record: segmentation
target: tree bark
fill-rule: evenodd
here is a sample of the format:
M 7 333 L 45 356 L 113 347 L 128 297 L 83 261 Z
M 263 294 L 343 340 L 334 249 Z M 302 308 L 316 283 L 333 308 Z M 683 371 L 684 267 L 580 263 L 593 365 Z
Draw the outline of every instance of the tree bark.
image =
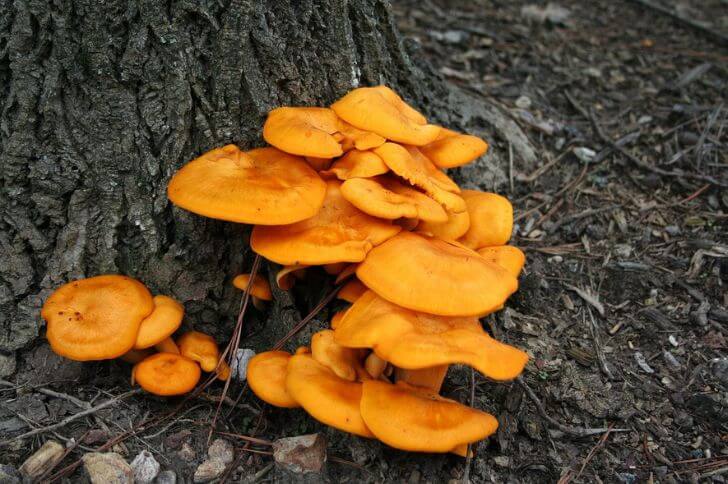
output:
M 172 295 L 185 303 L 189 325 L 223 338 L 231 331 L 240 296 L 229 281 L 252 261 L 245 226 L 211 220 L 172 207 L 166 196 L 166 183 L 177 168 L 204 151 L 231 142 L 245 149 L 262 145 L 261 130 L 267 111 L 282 105 L 326 105 L 356 86 L 386 83 L 438 123 L 479 133 L 497 145 L 486 160 L 460 174 L 459 181 L 491 190 L 505 179 L 499 152 L 507 153 L 510 142 L 523 169 L 535 162 L 534 152 L 516 125 L 494 107 L 448 87 L 425 62 L 414 61 L 397 31 L 388 3 L 383 0 L 272 0 L 266 3 L 252 0 L 104 0 L 0 0 L 0 355 L 11 369 L 12 353 L 31 346 L 41 332 L 40 305 L 53 288 L 69 280 L 104 273 L 123 273 L 139 278 L 155 293 Z M 254 342 L 270 341 L 285 332 L 299 315 L 293 299 L 283 296 L 273 309 L 267 332 Z

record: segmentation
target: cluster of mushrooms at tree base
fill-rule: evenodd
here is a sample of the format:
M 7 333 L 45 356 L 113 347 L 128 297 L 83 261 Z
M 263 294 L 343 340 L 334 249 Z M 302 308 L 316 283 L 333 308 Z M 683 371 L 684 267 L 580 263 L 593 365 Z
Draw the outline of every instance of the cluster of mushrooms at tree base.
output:
M 261 400 L 278 407 L 303 409 L 324 424 L 407 451 L 466 454 L 468 445 L 490 436 L 498 426 L 495 416 L 438 395 L 450 364 L 468 365 L 492 380 L 511 380 L 521 373 L 529 358 L 523 351 L 492 339 L 482 328 L 479 318 L 502 309 L 507 298 L 516 291 L 525 256 L 518 248 L 506 245 L 512 232 L 513 212 L 509 200 L 497 194 L 461 189 L 444 171 L 474 161 L 488 149 L 484 140 L 433 125 L 386 86 L 355 89 L 329 107 L 282 107 L 269 112 L 262 135 L 271 146 L 243 152 L 234 144 L 215 149 L 186 164 L 170 180 L 167 196 L 178 207 L 211 218 L 254 225 L 250 244 L 256 253 L 281 267 L 274 280 L 283 291 L 306 279 L 305 273 L 319 265 L 341 285 L 337 296 L 352 304 L 332 317 L 329 328 L 315 333 L 308 345 L 293 352 L 269 351 L 258 354 L 248 363 L 247 378 L 250 388 Z M 42 314 L 47 322 L 47 336 L 55 352 L 78 361 L 121 357 L 135 363 L 132 380 L 156 395 L 177 395 L 190 391 L 198 382 L 201 370 L 216 371 L 222 380 L 231 374 L 210 336 L 190 331 L 174 341 L 172 337 L 183 317 L 183 306 L 166 296 L 152 296 L 141 283 L 125 276 L 108 275 L 72 282 L 58 289 L 46 302 Z M 273 297 L 267 280 L 259 275 L 239 274 L 232 284 L 249 292 L 258 308 Z

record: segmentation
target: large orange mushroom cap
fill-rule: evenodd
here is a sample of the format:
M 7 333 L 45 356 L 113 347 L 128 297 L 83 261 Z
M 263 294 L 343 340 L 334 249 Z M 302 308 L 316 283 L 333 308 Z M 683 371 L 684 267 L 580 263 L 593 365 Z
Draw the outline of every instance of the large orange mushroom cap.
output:
M 456 240 L 465 234 L 468 230 L 470 226 L 470 214 L 466 211 L 457 213 L 451 212 L 447 212 L 448 219 L 444 222 L 440 223 L 428 222 L 421 222 L 416 227 L 417 231 L 429 234 L 436 237 L 446 240 Z
M 182 356 L 198 362 L 203 370 L 207 372 L 211 372 L 215 370 L 218 364 L 220 357 L 218 345 L 212 337 L 206 334 L 195 331 L 189 331 L 181 336 L 177 341 L 180 352 Z
M 508 245 L 500 246 L 486 247 L 476 250 L 482 257 L 491 262 L 506 269 L 513 277 L 518 277 L 526 261 L 525 255 L 521 250 L 516 247 Z
M 380 86 L 371 88 L 359 88 L 351 91 L 331 106 L 334 111 L 345 121 L 360 129 L 373 132 L 388 139 L 417 146 L 425 145 L 435 140 L 441 129 L 437 126 L 426 124 L 426 119 L 418 112 L 408 105 L 393 91 L 385 86 Z
M 462 134 L 449 130 L 443 128 L 435 141 L 420 148 L 421 152 L 437 166 L 440 168 L 452 168 L 464 165 L 476 159 L 485 153 L 488 149 L 488 145 L 485 141 L 478 137 L 470 135 Z
M 497 419 L 490 414 L 468 407 L 457 402 L 443 397 L 429 390 L 412 386 L 402 382 L 395 385 L 380 381 L 370 380 L 362 383 L 361 415 L 367 426 L 376 437 L 387 445 L 403 450 L 421 452 L 449 452 L 463 444 L 481 440 L 496 432 L 498 425 Z
M 353 381 L 365 379 L 367 375 L 362 363 L 363 355 L 361 350 L 345 347 L 337 343 L 334 338 L 334 331 L 330 330 L 323 330 L 314 334 L 311 339 L 311 354 L 314 359 L 334 372 L 340 378 L 347 381 Z
M 252 232 L 251 245 L 254 251 L 266 258 L 280 264 L 287 265 L 303 264 L 316 265 L 343 262 L 357 262 L 363 260 L 367 252 L 399 232 L 401 228 L 390 223 L 367 215 L 352 205 L 342 196 L 339 181 L 333 179 L 327 183 L 326 198 L 320 212 L 313 217 L 295 224 L 279 226 L 255 226 Z
M 504 269 L 484 259 L 474 251 L 454 242 L 423 236 L 408 232 L 402 232 L 371 251 L 357 269 L 357 276 L 364 284 L 382 297 L 403 307 L 432 314 L 448 316 L 464 316 L 481 315 L 492 311 L 501 306 L 504 302 L 518 287 L 518 281 Z
M 183 166 L 172 178 L 168 186 L 168 197 L 177 206 L 204 216 L 233 222 L 266 225 L 290 224 L 313 216 L 318 212 L 324 199 L 326 188 L 324 181 L 302 158 L 285 153 L 275 148 L 261 148 L 244 153 L 236 145 L 227 145 L 208 152 Z
M 250 289 L 250 296 L 266 301 L 271 301 L 273 298 L 269 282 L 259 274 L 256 274 Z M 250 282 L 250 274 L 244 273 L 246 274 L 241 274 L 235 277 L 232 284 L 237 288 L 243 291 L 246 291 Z
M 448 219 L 447 214 L 440 204 L 433 199 L 409 186 L 403 184 L 394 178 L 381 176 L 374 178 L 355 178 L 345 181 L 341 187 L 342 195 L 351 203 L 364 212 L 377 217 L 387 219 L 410 218 L 438 222 L 444 222 Z
M 382 299 L 372 291 L 368 291 L 353 304 L 336 327 L 335 341 L 346 348 L 372 348 L 379 357 L 400 368 L 409 369 L 420 369 L 452 364 L 466 364 L 473 367 L 483 374 L 495 380 L 511 380 L 522 372 L 529 357 L 523 351 L 495 340 L 484 331 L 477 317 L 450 317 L 436 316 L 407 309 Z
M 132 382 L 136 382 L 145 390 L 156 395 L 165 396 L 181 395 L 191 391 L 200 379 L 201 373 L 199 365 L 186 357 L 171 353 L 157 353 L 143 360 L 135 365 L 132 371 Z
M 389 169 L 382 159 L 376 154 L 370 150 L 365 151 L 351 150 L 334 162 L 328 170 L 321 172 L 322 175 L 329 176 L 335 176 L 341 180 L 347 180 L 353 178 L 369 178 L 389 172 Z
M 181 325 L 184 315 L 184 306 L 174 299 L 163 295 L 158 295 L 153 297 L 154 308 L 153 312 L 143 320 L 139 329 L 134 347 L 136 349 L 143 349 L 151 347 L 160 343 L 171 336 Z
M 394 143 L 388 142 L 372 151 L 381 157 L 390 170 L 413 185 L 420 188 L 448 210 L 455 212 L 462 212 L 466 210 L 465 202 L 458 194 L 460 190 L 455 182 L 442 172 L 415 147 L 407 147 Z
M 296 408 L 300 406 L 291 396 L 287 391 L 285 381 L 286 380 L 287 368 L 291 355 L 284 351 L 268 351 L 256 355 L 249 361 L 247 369 L 247 381 L 252 391 L 262 400 L 274 406 L 286 408 Z
M 288 392 L 312 417 L 329 426 L 357 435 L 372 438 L 372 434 L 363 421 L 360 412 L 360 404 L 362 392 L 362 384 L 341 379 L 331 370 L 317 361 L 309 354 L 296 354 L 289 360 L 286 379 L 286 387 Z
M 470 228 L 459 240 L 465 246 L 474 249 L 490 246 L 500 246 L 506 244 L 511 237 L 513 226 L 513 209 L 510 201 L 506 198 L 497 194 L 470 190 L 464 190 L 461 194 L 467 205 L 467 210 L 470 216 Z
M 336 138 L 332 135 L 338 131 L 339 119 L 335 112 L 329 108 L 311 107 L 282 107 L 270 111 L 263 127 L 263 137 L 268 143 L 285 152 L 296 155 L 320 158 L 333 158 L 339 156 L 343 153 L 342 148 Z
M 46 336 L 54 352 L 69 359 L 80 361 L 112 359 L 123 355 L 133 348 L 141 323 L 154 309 L 153 299 L 148 289 L 140 282 L 130 277 L 119 275 L 103 275 L 69 282 L 57 289 L 44 303 L 41 314 L 47 325 Z

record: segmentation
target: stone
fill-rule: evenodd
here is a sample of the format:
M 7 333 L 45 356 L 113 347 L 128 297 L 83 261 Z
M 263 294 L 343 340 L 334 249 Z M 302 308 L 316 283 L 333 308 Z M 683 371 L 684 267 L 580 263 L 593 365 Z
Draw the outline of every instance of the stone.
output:
M 327 459 L 326 444 L 326 440 L 324 436 L 318 433 L 280 439 L 276 440 L 273 444 L 273 456 L 277 466 L 293 473 L 298 474 L 319 473 L 323 472 Z
M 0 464 L 0 484 L 20 484 L 21 480 L 21 476 L 17 470 L 13 466 Z
M 195 471 L 193 478 L 193 483 L 204 483 L 209 482 L 219 477 L 224 473 L 226 466 L 222 461 L 216 460 L 206 460 L 200 464 Z
M 208 450 L 208 458 L 211 460 L 215 460 L 220 461 L 227 465 L 233 461 L 235 456 L 234 453 L 234 449 L 231 443 L 224 439 L 217 439 L 213 441 Z
M 184 441 L 181 446 L 177 453 L 180 458 L 184 461 L 189 462 L 193 461 L 196 457 L 196 451 L 192 448 L 190 444 Z
M 0 352 L 0 377 L 7 377 L 11 375 L 15 372 L 16 368 L 16 361 L 14 353 L 8 353 Z
M 32 455 L 20 466 L 19 471 L 22 476 L 32 481 L 37 479 L 47 471 L 55 467 L 63 457 L 65 452 L 64 446 L 55 441 L 49 440 Z
M 247 377 L 247 369 L 249 361 L 256 355 L 254 350 L 246 348 L 242 348 L 237 350 L 236 354 L 231 365 L 231 370 L 232 378 L 241 381 L 245 381 Z
M 167 470 L 159 473 L 157 477 L 154 482 L 156 484 L 176 484 L 177 480 L 177 477 L 175 472 L 171 470 Z
M 160 472 L 160 465 L 149 451 L 143 450 L 131 461 L 131 467 L 133 471 L 135 482 L 138 484 L 150 484 Z
M 84 455 L 82 458 L 83 465 L 89 479 L 92 484 L 134 484 L 134 474 L 132 469 L 119 453 L 110 452 L 106 453 L 91 452 Z
M 569 18 L 571 14 L 570 10 L 557 4 L 549 3 L 545 7 L 535 4 L 524 5 L 521 9 L 521 15 L 528 20 L 532 22 L 541 23 L 563 24 Z

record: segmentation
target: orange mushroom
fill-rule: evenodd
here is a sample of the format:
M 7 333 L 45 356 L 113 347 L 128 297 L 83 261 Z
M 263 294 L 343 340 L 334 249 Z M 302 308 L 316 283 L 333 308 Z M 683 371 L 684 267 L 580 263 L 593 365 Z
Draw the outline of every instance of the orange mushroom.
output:
M 444 222 L 440 223 L 428 222 L 422 222 L 418 224 L 416 228 L 418 232 L 425 233 L 446 240 L 456 240 L 465 234 L 468 230 L 470 226 L 470 216 L 467 210 L 459 213 L 447 212 L 448 219 Z
M 334 176 L 341 180 L 347 180 L 353 178 L 369 178 L 387 173 L 389 169 L 382 159 L 378 155 L 371 151 L 367 151 L 351 150 L 334 162 L 328 170 L 321 172 L 321 175 Z
M 135 381 L 145 390 L 151 393 L 162 396 L 171 396 L 185 394 L 192 390 L 200 379 L 201 374 L 199 364 L 183 356 L 171 353 L 157 353 L 147 358 L 135 365 L 132 371 L 132 385 Z
M 127 363 L 136 364 L 155 353 L 151 349 L 139 350 L 132 349 L 123 355 L 118 358 Z
M 408 232 L 402 232 L 371 251 L 357 269 L 357 277 L 367 286 L 383 298 L 403 307 L 432 314 L 447 316 L 460 316 L 483 315 L 498 308 L 518 288 L 518 281 L 504 269 L 487 261 L 472 250 L 451 241 L 445 241 Z
M 346 312 L 346 310 L 342 310 L 335 313 L 331 318 L 330 324 L 331 328 L 335 330 L 338 326 L 343 318 L 343 317 Z
M 285 266 L 278 271 L 275 276 L 277 285 L 280 289 L 285 291 L 289 290 L 294 286 L 297 279 L 302 279 L 308 266 L 299 264 L 297 265 L 289 265 Z
M 340 144 L 333 135 L 338 131 L 339 119 L 335 112 L 328 108 L 308 107 L 282 107 L 270 111 L 263 127 L 263 137 L 268 143 L 281 150 L 291 154 L 319 158 L 332 158 L 340 156 L 343 152 Z
M 274 406 L 288 408 L 295 408 L 300 406 L 290 395 L 287 391 L 285 383 L 286 378 L 287 368 L 291 355 L 284 351 L 269 351 L 255 355 L 250 359 L 247 369 L 247 381 L 252 391 L 262 400 Z
M 359 297 L 365 293 L 369 289 L 362 283 L 357 279 L 353 279 L 348 282 L 341 288 L 337 294 L 337 298 L 351 303 L 355 302 Z
M 286 378 L 286 387 L 288 394 L 304 408 L 312 417 L 329 426 L 357 435 L 365 437 L 374 437 L 363 421 L 360 412 L 360 403 L 362 392 L 362 384 L 357 382 L 351 382 L 340 378 L 331 370 L 324 365 L 318 362 L 309 354 L 296 354 L 289 360 Z
M 171 337 L 167 337 L 167 338 L 158 343 L 154 347 L 158 352 L 180 354 L 179 348 Z
M 198 362 L 203 370 L 207 372 L 212 372 L 217 368 L 220 357 L 218 345 L 212 337 L 206 334 L 195 331 L 189 331 L 181 336 L 176 342 L 180 350 L 180 354 L 185 357 Z
M 340 119 L 338 127 L 338 131 L 334 136 L 340 141 L 342 148 L 345 152 L 349 151 L 353 149 L 364 151 L 374 148 L 383 144 L 387 139 L 375 133 L 369 131 L 361 130 L 346 122 Z
M 153 299 L 147 288 L 140 282 L 127 276 L 115 275 L 103 275 L 69 282 L 57 289 L 44 303 L 41 314 L 47 325 L 46 336 L 54 352 L 69 359 L 80 361 L 111 359 L 122 356 L 133 348 L 142 321 L 154 311 Z
M 347 381 L 352 381 L 368 379 L 368 375 L 365 370 L 362 364 L 363 356 L 361 350 L 344 347 L 334 341 L 334 330 L 323 330 L 314 334 L 311 339 L 311 354 L 314 359 L 328 368 L 332 371 L 340 378 Z
M 255 278 L 254 278 L 250 288 L 250 295 L 256 308 L 261 309 L 263 308 L 263 301 L 270 301 L 273 299 L 270 285 L 266 279 L 257 273 Z M 233 281 L 233 285 L 237 288 L 243 291 L 246 291 L 250 282 L 250 276 L 252 275 L 246 273 L 236 276 Z
M 477 250 L 478 254 L 487 260 L 507 270 L 513 277 L 518 277 L 525 263 L 525 256 L 523 252 L 516 247 L 508 245 L 501 246 L 485 247 Z
M 319 213 L 313 217 L 295 224 L 280 226 L 255 226 L 252 232 L 251 245 L 254 251 L 266 258 L 283 265 L 305 264 L 314 265 L 342 262 L 357 262 L 362 260 L 371 248 L 385 241 L 400 231 L 400 227 L 365 214 L 345 200 L 340 191 L 341 182 L 332 180 L 327 182 L 326 199 Z
M 169 339 L 172 334 L 180 327 L 184 316 L 184 306 L 174 299 L 163 295 L 158 295 L 153 297 L 154 309 L 151 314 L 144 319 L 141 324 L 136 339 L 134 349 L 145 349 L 160 344 Z M 174 345 L 171 340 L 165 343 L 166 350 L 171 350 L 170 342 Z
M 387 219 L 410 218 L 442 223 L 448 220 L 447 214 L 440 204 L 425 194 L 401 183 L 396 178 L 380 176 L 375 178 L 355 178 L 345 181 L 341 187 L 342 195 L 352 204 L 367 214 L 377 217 Z
M 485 153 L 488 148 L 488 144 L 480 138 L 475 136 L 458 133 L 444 128 L 442 128 L 438 137 L 436 140 L 420 148 L 424 155 L 440 168 L 452 168 L 464 165 L 476 159 Z
M 319 210 L 324 200 L 326 185 L 319 176 L 302 158 L 288 154 L 274 148 L 261 148 L 244 153 L 234 145 L 228 145 L 208 152 L 188 163 L 173 176 L 168 186 L 168 197 L 175 205 L 203 216 L 235 222 L 262 225 L 277 225 L 294 223 L 314 216 Z
M 379 86 L 370 88 L 359 88 L 351 91 L 331 106 L 338 116 L 355 127 L 375 133 L 387 139 L 418 146 L 427 144 L 435 140 L 439 133 L 440 127 L 426 124 L 426 119 L 419 113 L 408 105 L 393 91 L 385 86 Z
M 470 220 L 470 226 L 468 230 L 459 240 L 465 246 L 474 249 L 490 246 L 502 246 L 510 239 L 513 226 L 513 208 L 508 199 L 497 194 L 470 190 L 464 190 L 461 194 L 466 202 Z
M 363 383 L 360 410 L 362 419 L 373 434 L 381 441 L 397 449 L 420 452 L 450 452 L 464 444 L 479 441 L 493 434 L 498 426 L 498 421 L 490 414 L 468 407 L 457 402 L 443 397 L 434 392 L 403 383 L 392 384 L 375 380 L 370 380 Z

